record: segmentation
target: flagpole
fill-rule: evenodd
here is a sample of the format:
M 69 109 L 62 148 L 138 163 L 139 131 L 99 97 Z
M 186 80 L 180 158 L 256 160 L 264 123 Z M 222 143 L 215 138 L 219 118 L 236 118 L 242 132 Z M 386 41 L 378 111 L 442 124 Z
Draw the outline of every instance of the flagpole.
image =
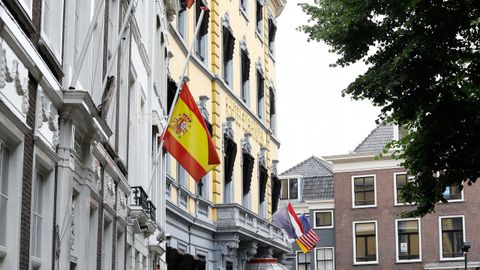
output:
M 186 76 L 185 75 L 190 60 L 192 56 L 192 52 L 194 48 L 197 36 L 201 27 L 205 12 L 208 8 L 203 0 L 200 1 L 203 3 L 204 8 L 202 8 L 194 33 L 192 41 L 188 51 L 187 56 L 177 87 L 171 107 L 170 111 L 168 112 L 166 124 L 165 128 L 162 131 L 160 138 L 162 138 L 157 155 L 154 162 L 151 179 L 147 192 L 148 195 L 150 191 L 153 183 L 159 158 L 163 151 L 162 152 L 164 142 L 163 138 L 168 127 L 168 123 L 169 123 L 173 113 L 173 109 L 177 101 Z

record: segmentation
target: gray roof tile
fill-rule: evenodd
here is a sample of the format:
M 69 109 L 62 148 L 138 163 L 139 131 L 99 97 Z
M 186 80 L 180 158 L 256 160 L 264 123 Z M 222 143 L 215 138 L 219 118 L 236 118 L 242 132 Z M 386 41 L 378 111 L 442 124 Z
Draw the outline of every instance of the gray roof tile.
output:
M 333 187 L 333 168 L 332 164 L 320 158 L 313 156 L 305 160 L 282 173 L 281 176 L 296 175 L 300 175 L 304 179 L 303 188 L 303 199 L 308 200 L 329 199 L 333 199 L 334 188 Z
M 381 124 L 371 131 L 371 133 L 355 148 L 354 153 L 380 153 L 384 148 L 387 143 L 391 142 L 394 138 L 394 126 L 390 124 L 385 125 Z

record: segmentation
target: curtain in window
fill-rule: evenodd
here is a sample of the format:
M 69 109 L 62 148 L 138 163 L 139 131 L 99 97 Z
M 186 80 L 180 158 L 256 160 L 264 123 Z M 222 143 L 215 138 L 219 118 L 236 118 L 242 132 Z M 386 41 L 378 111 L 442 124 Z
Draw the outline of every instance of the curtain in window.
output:
M 254 157 L 247 153 L 243 153 L 243 193 L 244 195 L 248 193 L 249 193 L 253 170 L 254 162 Z

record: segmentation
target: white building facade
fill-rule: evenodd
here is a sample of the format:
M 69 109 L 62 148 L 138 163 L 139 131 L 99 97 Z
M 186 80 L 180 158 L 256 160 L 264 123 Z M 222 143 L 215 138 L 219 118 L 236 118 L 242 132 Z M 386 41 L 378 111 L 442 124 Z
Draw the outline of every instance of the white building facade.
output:
M 159 137 L 165 125 L 168 61 L 168 16 L 177 12 L 179 5 L 169 1 L 127 0 L 10 0 L 0 2 L 0 269 L 151 269 L 164 268 L 165 188 L 164 156 L 159 147 Z

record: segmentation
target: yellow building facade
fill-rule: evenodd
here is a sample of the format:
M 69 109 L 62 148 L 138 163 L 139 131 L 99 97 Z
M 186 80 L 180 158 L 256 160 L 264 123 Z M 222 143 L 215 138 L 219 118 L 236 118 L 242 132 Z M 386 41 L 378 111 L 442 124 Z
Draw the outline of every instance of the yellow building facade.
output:
M 170 103 L 184 67 L 190 45 L 194 42 L 193 55 L 186 70 L 187 84 L 211 130 L 212 137 L 222 163 L 198 184 L 170 157 L 166 157 L 167 188 L 167 232 L 172 236 L 166 253 L 169 267 L 179 267 L 179 258 L 193 257 L 193 261 L 204 262 L 206 269 L 243 269 L 245 262 L 254 257 L 282 257 L 289 249 L 286 239 L 280 229 L 269 222 L 278 202 L 279 184 L 276 168 L 280 143 L 276 135 L 275 80 L 275 48 L 276 20 L 286 4 L 286 0 L 210 0 L 206 3 L 209 9 L 208 15 L 200 27 L 199 36 L 193 36 L 201 10 L 199 0 L 188 10 L 180 0 L 178 13 L 169 27 L 168 39 L 171 58 L 169 64 L 170 85 L 168 98 Z

